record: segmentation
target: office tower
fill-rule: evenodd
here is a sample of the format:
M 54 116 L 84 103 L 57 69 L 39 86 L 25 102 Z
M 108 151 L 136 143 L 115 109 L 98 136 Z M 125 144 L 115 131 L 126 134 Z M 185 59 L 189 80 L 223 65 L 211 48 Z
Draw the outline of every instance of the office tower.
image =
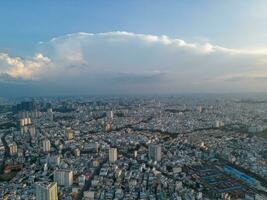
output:
M 66 134 L 67 140 L 72 140 L 74 137 L 73 130 L 72 132 L 71 128 L 66 128 Z
M 12 143 L 8 145 L 9 149 L 9 153 L 11 156 L 17 154 L 17 147 L 16 143 Z
M 153 160 L 154 161 L 160 161 L 161 159 L 161 147 L 160 145 L 156 145 L 153 144 L 149 145 L 149 158 Z
M 50 183 L 48 182 L 40 182 L 36 184 L 36 200 L 58 200 L 57 189 L 57 183 L 55 182 Z
M 113 111 L 108 111 L 107 113 L 107 117 L 112 120 L 113 120 L 114 115 Z
M 43 140 L 42 145 L 43 143 L 43 152 L 50 152 L 51 144 L 49 140 L 48 139 L 44 139 L 46 140 Z
M 72 185 L 73 183 L 73 171 L 69 170 L 63 170 L 59 169 L 61 170 L 55 170 L 54 173 L 54 181 L 58 183 L 58 185 L 65 186 L 67 187 Z
M 53 112 L 52 108 L 49 108 L 47 111 L 47 116 L 50 121 L 53 121 Z
M 115 162 L 117 159 L 117 149 L 115 148 L 110 148 L 109 151 L 109 162 Z

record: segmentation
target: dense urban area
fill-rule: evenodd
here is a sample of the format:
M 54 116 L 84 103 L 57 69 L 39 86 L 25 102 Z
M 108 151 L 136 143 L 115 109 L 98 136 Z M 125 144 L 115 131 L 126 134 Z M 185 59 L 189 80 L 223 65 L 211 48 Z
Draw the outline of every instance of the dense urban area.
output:
M 168 200 L 197 200 L 228 199 L 267 200 L 267 98 L 259 98 L 234 96 L 198 95 L 186 95 L 182 96 L 159 96 L 155 97 L 127 96 L 108 97 L 104 96 L 84 97 L 56 97 L 0 100 L 0 199 L 11 200 L 121 200 Z

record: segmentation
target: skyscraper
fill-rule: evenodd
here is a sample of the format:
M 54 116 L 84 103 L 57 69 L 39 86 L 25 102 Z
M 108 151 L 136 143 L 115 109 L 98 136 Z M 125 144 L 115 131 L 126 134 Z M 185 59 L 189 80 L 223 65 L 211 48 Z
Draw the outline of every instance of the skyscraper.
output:
M 17 154 L 17 147 L 16 143 L 12 143 L 8 145 L 10 155 L 14 155 Z
M 50 121 L 53 121 L 53 112 L 52 108 L 48 108 L 50 109 L 47 109 L 47 116 Z
M 111 120 L 113 120 L 114 115 L 113 111 L 108 111 L 107 113 L 107 117 Z
M 45 139 L 45 141 L 44 139 L 42 143 L 43 147 L 43 152 L 50 152 L 51 144 L 49 140 L 47 139 Z
M 161 159 L 161 146 L 159 145 L 158 145 L 153 144 L 149 145 L 149 158 L 154 161 L 160 161 Z
M 58 200 L 57 189 L 57 183 L 55 182 L 50 183 L 48 182 L 38 182 L 40 183 L 36 183 L 36 200 Z
M 110 148 L 109 151 L 109 162 L 115 162 L 117 159 L 117 149 L 115 148 Z
M 67 187 L 72 185 L 73 183 L 73 171 L 69 170 L 55 170 L 54 173 L 54 181 L 58 183 L 58 185 L 64 186 L 68 186 Z
M 72 140 L 74 137 L 73 131 L 72 131 L 70 127 L 69 127 L 67 128 L 66 129 L 66 136 L 67 140 Z

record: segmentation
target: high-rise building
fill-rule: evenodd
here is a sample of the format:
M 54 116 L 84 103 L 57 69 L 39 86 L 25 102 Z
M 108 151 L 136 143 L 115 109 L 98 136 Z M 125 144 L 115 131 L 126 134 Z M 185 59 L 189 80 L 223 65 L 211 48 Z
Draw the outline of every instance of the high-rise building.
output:
M 149 145 L 149 158 L 154 161 L 160 161 L 161 159 L 161 146 L 159 145 L 158 145 L 153 144 Z
M 14 155 L 17 154 L 17 147 L 16 143 L 12 143 L 8 145 L 9 149 L 9 153 L 10 155 Z
M 20 127 L 26 126 L 31 124 L 31 118 L 27 117 L 23 118 L 22 117 L 19 121 L 20 125 Z
M 51 145 L 50 140 L 46 139 L 45 140 L 44 139 L 42 143 L 43 147 L 43 152 L 47 152 L 45 153 L 50 152 L 51 148 Z
M 58 185 L 65 186 L 67 187 L 72 185 L 73 183 L 73 171 L 69 170 L 65 170 L 59 169 L 60 170 L 55 170 L 54 173 L 54 181 L 58 183 Z
M 115 162 L 117 159 L 117 149 L 115 148 L 110 148 L 109 151 L 109 162 Z
M 20 125 L 21 127 L 25 126 L 25 122 L 24 118 L 22 119 L 20 119 Z
M 72 140 L 74 137 L 73 130 L 72 132 L 71 128 L 66 128 L 66 134 L 67 140 Z
M 48 108 L 47 111 L 47 116 L 50 121 L 53 121 L 53 112 L 52 108 Z
M 40 182 L 36 184 L 36 200 L 58 200 L 57 189 L 57 183 L 55 182 L 50 183 L 48 182 Z
M 107 117 L 112 120 L 113 120 L 114 115 L 113 111 L 109 111 L 108 113 L 107 111 Z

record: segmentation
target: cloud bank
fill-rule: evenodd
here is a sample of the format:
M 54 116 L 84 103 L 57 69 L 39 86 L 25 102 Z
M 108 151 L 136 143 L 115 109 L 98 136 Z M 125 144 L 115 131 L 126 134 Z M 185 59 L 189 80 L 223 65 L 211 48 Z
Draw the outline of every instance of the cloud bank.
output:
M 127 32 L 87 33 L 80 32 L 53 38 L 49 41 L 45 42 L 40 42 L 37 46 L 38 51 L 34 56 L 25 58 L 11 56 L 4 52 L 0 53 L 0 79 L 2 84 L 28 84 L 29 88 L 38 87 L 45 92 L 54 91 L 54 93 L 62 91 L 69 94 L 82 92 L 86 94 L 95 93 L 168 93 L 191 92 L 233 92 L 256 91 L 267 91 L 264 86 L 267 82 L 267 49 L 232 49 L 208 43 L 187 42 L 181 39 L 171 38 L 165 35 L 161 36 L 131 33 Z

